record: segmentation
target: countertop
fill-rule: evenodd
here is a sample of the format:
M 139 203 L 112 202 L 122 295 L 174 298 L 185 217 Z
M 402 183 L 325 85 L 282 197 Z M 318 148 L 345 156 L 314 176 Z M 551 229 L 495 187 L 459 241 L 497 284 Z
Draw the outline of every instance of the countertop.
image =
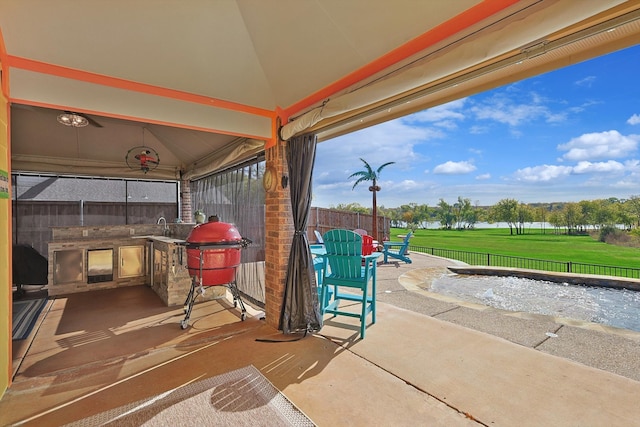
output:
M 132 236 L 129 238 L 134 239 L 144 239 L 156 241 L 160 241 L 165 243 L 180 244 L 184 244 L 186 241 L 182 239 L 178 239 L 165 236 L 155 235 L 142 235 L 140 236 Z

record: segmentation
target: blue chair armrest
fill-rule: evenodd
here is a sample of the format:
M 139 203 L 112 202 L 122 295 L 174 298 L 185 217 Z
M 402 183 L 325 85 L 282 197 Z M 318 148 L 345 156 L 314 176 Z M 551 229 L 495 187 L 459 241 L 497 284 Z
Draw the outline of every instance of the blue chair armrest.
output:
M 385 248 L 390 247 L 400 247 L 405 245 L 405 243 L 403 242 L 384 242 L 383 244 Z
M 365 262 L 366 266 L 368 266 L 371 264 L 375 269 L 376 264 L 376 260 L 383 254 L 379 252 L 375 252 L 373 253 L 362 257 Z
M 326 253 L 326 247 L 323 245 L 317 245 L 313 244 L 315 245 L 309 245 L 311 254 L 314 255 L 318 256 L 325 255 Z

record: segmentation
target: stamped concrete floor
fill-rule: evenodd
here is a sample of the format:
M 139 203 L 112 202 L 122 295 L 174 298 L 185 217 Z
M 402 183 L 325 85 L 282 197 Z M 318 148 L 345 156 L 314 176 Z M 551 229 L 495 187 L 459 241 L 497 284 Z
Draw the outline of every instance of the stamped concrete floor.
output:
M 14 383 L 0 402 L 0 424 L 59 425 L 169 390 L 194 381 L 252 364 L 318 425 L 502 425 L 623 426 L 638 425 L 640 417 L 637 402 L 640 384 L 613 365 L 603 367 L 624 341 L 630 343 L 623 356 L 636 370 L 640 359 L 637 336 L 590 329 L 588 325 L 570 326 L 545 317 L 516 316 L 439 299 L 415 285 L 425 274 L 438 274 L 449 261 L 412 254 L 415 263 L 379 266 L 378 297 L 378 322 L 368 327 L 365 340 L 359 340 L 355 320 L 347 318 L 327 318 L 321 333 L 285 344 L 260 342 L 256 338 L 289 339 L 254 317 L 240 323 L 238 313 L 225 302 L 207 302 L 196 305 L 189 330 L 180 330 L 181 309 L 166 308 L 148 287 L 140 287 L 80 294 L 54 300 L 43 314 L 32 344 L 15 355 L 17 367 Z M 544 333 L 555 330 L 559 338 L 549 339 Z M 413 278 L 411 272 L 428 268 Z

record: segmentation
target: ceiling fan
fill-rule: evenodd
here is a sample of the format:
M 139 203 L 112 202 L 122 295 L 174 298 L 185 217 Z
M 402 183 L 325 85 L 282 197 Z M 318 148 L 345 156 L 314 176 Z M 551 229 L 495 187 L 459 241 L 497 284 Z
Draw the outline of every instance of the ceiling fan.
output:
M 99 128 L 104 127 L 99 123 L 86 114 L 64 110 L 57 115 L 58 122 L 67 126 L 74 127 L 83 127 L 89 125 Z M 11 106 L 23 110 L 35 112 L 57 112 L 54 110 L 42 107 L 38 107 L 24 104 L 19 104 L 15 103 Z
M 100 128 L 104 127 L 99 123 L 86 114 L 69 111 L 64 111 L 64 113 L 57 115 L 57 121 L 62 124 L 66 126 L 79 127 L 83 127 L 89 125 Z

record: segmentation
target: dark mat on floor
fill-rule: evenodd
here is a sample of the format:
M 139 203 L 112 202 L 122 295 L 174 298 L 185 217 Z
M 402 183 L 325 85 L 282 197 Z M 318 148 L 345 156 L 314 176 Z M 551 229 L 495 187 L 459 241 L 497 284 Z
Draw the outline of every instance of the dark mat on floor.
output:
M 12 340 L 19 340 L 26 339 L 29 335 L 34 327 L 40 313 L 47 303 L 47 299 L 33 299 L 29 300 L 13 301 L 12 332 Z

